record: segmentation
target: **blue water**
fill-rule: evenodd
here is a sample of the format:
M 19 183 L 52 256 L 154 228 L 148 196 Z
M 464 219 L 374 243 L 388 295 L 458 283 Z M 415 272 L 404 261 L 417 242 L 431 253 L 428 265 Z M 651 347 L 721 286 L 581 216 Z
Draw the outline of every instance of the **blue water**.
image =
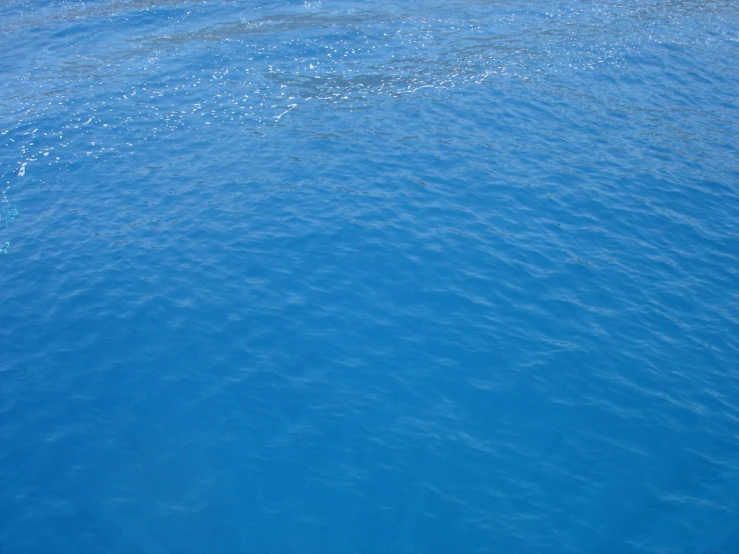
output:
M 0 5 L 0 537 L 2 554 L 101 553 L 458 553 L 731 554 L 739 552 L 739 48 L 739 4 L 725 0 L 565 0 L 354 2 L 123 0 L 71 1 L 9 0 Z

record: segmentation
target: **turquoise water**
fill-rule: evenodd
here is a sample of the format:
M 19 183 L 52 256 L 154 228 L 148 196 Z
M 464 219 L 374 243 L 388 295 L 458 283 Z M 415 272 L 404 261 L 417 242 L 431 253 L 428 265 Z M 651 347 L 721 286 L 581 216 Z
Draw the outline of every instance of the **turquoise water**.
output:
M 733 554 L 739 552 L 739 195 L 739 5 L 728 1 L 597 1 L 220 2 L 142 1 L 51 2 L 10 0 L 0 4 L 0 536 L 2 553 L 586 553 Z

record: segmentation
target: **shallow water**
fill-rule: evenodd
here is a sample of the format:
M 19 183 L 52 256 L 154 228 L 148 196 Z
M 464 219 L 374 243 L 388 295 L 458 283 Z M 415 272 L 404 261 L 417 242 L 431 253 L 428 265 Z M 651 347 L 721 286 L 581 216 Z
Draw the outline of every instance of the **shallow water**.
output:
M 214 2 L 144 1 L 50 2 L 13 0 L 0 5 L 0 251 L 0 537 L 2 552 L 287 553 L 739 553 L 739 240 L 739 69 L 739 6 L 730 1 L 542 2 Z

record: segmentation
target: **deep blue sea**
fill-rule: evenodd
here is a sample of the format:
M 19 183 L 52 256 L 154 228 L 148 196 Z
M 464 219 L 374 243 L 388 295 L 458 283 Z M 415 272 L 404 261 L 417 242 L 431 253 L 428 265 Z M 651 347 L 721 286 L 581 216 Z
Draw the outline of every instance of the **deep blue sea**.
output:
M 733 0 L 454 0 L 360 1 L 5 0 L 0 3 L 0 551 L 4 554 L 530 554 L 739 554 L 739 3 Z

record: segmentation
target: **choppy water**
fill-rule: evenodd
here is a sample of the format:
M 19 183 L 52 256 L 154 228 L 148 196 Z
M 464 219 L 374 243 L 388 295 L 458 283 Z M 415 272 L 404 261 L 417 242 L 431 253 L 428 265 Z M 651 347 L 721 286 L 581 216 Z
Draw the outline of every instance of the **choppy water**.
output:
M 0 6 L 0 417 L 0 538 L 3 554 L 49 553 L 650 553 L 739 553 L 739 68 L 739 6 L 733 1 L 579 1 L 236 2 L 126 1 L 54 2 L 10 0 Z

